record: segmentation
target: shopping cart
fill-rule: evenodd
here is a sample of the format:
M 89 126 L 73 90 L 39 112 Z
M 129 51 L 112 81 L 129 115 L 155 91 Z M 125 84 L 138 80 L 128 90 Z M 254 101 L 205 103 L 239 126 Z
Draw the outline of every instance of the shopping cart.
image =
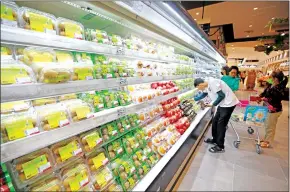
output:
M 255 104 L 257 105 L 252 105 L 253 102 L 258 102 L 259 104 L 259 99 L 260 98 L 255 95 L 251 95 L 248 100 L 240 100 L 240 102 L 237 106 L 238 110 L 240 109 L 241 112 L 237 114 L 232 115 L 229 123 L 232 128 L 236 134 L 237 138 L 233 143 L 234 147 L 239 148 L 240 143 L 241 143 L 239 135 L 237 131 L 234 126 L 234 122 L 246 122 L 246 125 L 248 125 L 247 130 L 247 132 L 251 135 L 255 132 L 253 128 L 254 126 L 256 129 L 256 140 L 255 138 L 256 146 L 256 151 L 259 155 L 263 151 L 261 150 L 260 141 L 259 128 L 263 127 L 267 116 L 268 111 L 268 107 Z M 259 117 L 259 119 L 256 118 L 257 114 Z

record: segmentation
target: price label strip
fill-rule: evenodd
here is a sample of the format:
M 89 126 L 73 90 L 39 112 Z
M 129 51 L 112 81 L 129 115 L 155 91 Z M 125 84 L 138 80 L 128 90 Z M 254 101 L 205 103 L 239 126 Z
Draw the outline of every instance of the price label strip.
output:
M 119 85 L 122 86 L 127 86 L 128 84 L 127 78 L 120 78 L 119 81 Z
M 121 55 L 125 55 L 125 51 L 124 47 L 120 46 L 117 46 L 117 50 L 116 54 Z
M 117 113 L 119 118 L 125 116 L 126 114 L 126 110 L 123 106 L 123 108 L 117 110 Z

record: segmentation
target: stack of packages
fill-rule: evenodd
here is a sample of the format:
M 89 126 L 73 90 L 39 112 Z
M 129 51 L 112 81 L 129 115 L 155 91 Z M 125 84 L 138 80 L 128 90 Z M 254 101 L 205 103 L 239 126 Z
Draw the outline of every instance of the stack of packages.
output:
M 0 191 L 3 192 L 15 192 L 15 189 L 12 183 L 11 178 L 7 170 L 7 168 L 5 164 L 1 164 L 0 169 L 1 176 L 0 183 L 1 187 L 0 185 Z

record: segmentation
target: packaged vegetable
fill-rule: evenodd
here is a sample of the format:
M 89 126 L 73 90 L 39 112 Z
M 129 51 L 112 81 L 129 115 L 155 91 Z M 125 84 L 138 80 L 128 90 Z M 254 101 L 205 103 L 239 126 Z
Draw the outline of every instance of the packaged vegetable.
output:
M 120 140 L 116 140 L 112 142 L 107 145 L 107 149 L 108 155 L 110 160 L 114 160 L 115 158 L 120 157 L 123 153 L 124 155 L 124 151 L 121 140 L 119 139 Z
M 85 186 L 89 185 L 90 181 L 91 181 L 90 177 L 90 173 L 85 163 L 82 159 L 80 159 L 76 161 L 71 163 L 68 165 L 62 168 L 60 172 L 62 179 L 63 184 L 65 191 L 83 191 Z
M 46 191 L 48 192 L 53 191 L 58 192 L 63 191 L 63 188 L 61 180 L 56 174 L 51 174 L 47 176 L 36 182 L 32 184 L 27 186 L 26 191 L 38 192 L 39 191 Z
M 141 147 L 146 145 L 148 143 L 145 141 L 149 139 L 147 138 L 146 137 L 146 133 L 142 130 L 144 129 L 138 128 L 140 129 L 136 129 L 135 133 L 134 131 L 134 137 L 137 139 L 135 140 L 139 143 L 139 147 L 140 145 Z
M 1 1 L 1 24 L 10 26 L 15 27 L 17 27 L 18 15 L 18 7 L 15 3 L 11 2 L 9 2 Z
M 101 92 L 90 91 L 88 92 L 80 93 L 78 97 L 82 100 L 88 103 L 94 107 L 94 111 L 97 112 L 98 112 L 103 110 L 105 106 L 104 103 L 104 98 Z
M 58 97 L 58 101 L 63 101 L 68 100 L 77 99 L 77 95 L 74 93 L 70 94 L 67 94 L 59 96 Z
M 73 137 L 68 139 L 67 139 L 52 145 L 51 148 L 52 153 L 53 151 L 54 158 L 56 162 L 59 166 L 63 165 L 68 162 L 79 157 L 82 157 L 83 155 L 83 151 L 78 138 L 77 137 Z
M 85 64 L 74 64 L 76 65 L 72 65 L 72 74 L 73 72 L 72 79 L 73 81 L 80 80 L 90 80 L 94 79 L 94 72 L 93 65 Z
M 101 169 L 96 173 L 94 173 L 92 177 L 93 179 L 93 183 L 95 190 L 100 191 L 104 190 L 110 183 L 114 178 L 112 173 L 110 169 L 107 167 L 105 167 Z
M 96 65 L 98 66 L 95 66 L 95 70 L 101 70 L 101 75 L 103 79 L 105 79 L 116 78 L 113 68 L 114 67 L 110 64 L 101 64 L 100 66 Z M 100 69 L 96 69 L 96 67 L 100 67 Z
M 91 54 L 83 52 L 74 52 L 75 58 L 78 63 L 91 64 L 93 64 L 91 57 Z
M 139 177 L 138 177 L 137 173 L 135 173 L 133 174 L 126 179 L 122 180 L 124 179 L 121 179 L 121 183 L 123 187 L 124 192 L 125 191 L 129 191 L 133 189 L 139 181 Z
M 56 98 L 52 97 L 48 98 L 44 98 L 32 100 L 32 105 L 35 106 L 40 106 L 49 104 L 53 104 L 57 102 Z
M 5 64 L 3 61 L 1 64 L 1 85 L 21 84 L 23 84 L 31 83 L 35 82 L 35 78 L 32 69 L 27 66 L 16 62 L 12 62 L 15 64 Z
M 109 160 L 105 151 L 103 148 L 98 148 L 98 149 L 94 151 L 88 155 L 87 156 L 87 163 L 91 172 L 91 173 L 95 172 L 104 167 L 109 163 Z
M 125 106 L 128 105 L 132 103 L 132 101 L 128 93 L 124 91 L 118 91 L 117 94 L 119 102 L 120 107 L 121 106 Z
M 21 112 L 28 111 L 31 107 L 31 102 L 29 101 L 13 101 L 15 102 L 11 102 L 1 103 L 1 114 L 8 114 L 14 112 Z
M 122 38 L 120 36 L 116 35 L 109 35 L 109 37 L 110 41 L 113 46 L 122 46 Z
M 100 130 L 101 130 L 102 137 L 105 142 L 114 138 L 118 135 L 118 129 L 115 123 L 116 122 L 111 122 L 106 124 L 102 126 L 101 126 Z
M 141 180 L 148 172 L 149 172 L 151 168 L 147 163 L 143 163 L 142 165 L 135 169 L 137 169 L 137 172 Z
M 24 63 L 24 55 L 23 57 L 24 53 L 24 48 L 25 50 L 26 46 L 22 46 L 19 45 L 15 46 L 14 45 L 14 49 L 15 59 L 18 61 L 20 61 Z
M 62 83 L 66 82 L 70 80 L 72 75 L 70 70 L 68 67 L 64 67 L 60 65 L 53 63 L 48 66 L 45 65 L 47 64 L 43 64 L 37 63 L 38 64 L 33 64 L 32 67 L 36 73 L 37 71 L 38 73 L 38 81 L 44 83 Z
M 75 21 L 70 20 L 68 19 L 62 18 L 58 18 L 57 21 L 58 35 L 65 36 L 70 38 L 81 39 L 81 40 L 84 39 L 84 28 L 82 24 Z
M 131 126 L 128 119 L 126 118 L 128 117 L 123 117 L 117 120 L 116 121 L 116 125 L 120 133 L 122 133 L 130 129 L 131 127 Z
M 55 50 L 56 57 L 56 61 L 59 63 L 73 64 L 74 62 L 74 57 L 72 53 L 68 51 L 63 51 L 57 50 L 56 52 Z
M 86 32 L 87 36 L 89 40 L 97 43 L 105 44 L 109 44 L 109 39 L 106 31 L 99 30 L 95 29 L 87 29 Z
M 121 179 L 119 180 L 125 180 L 129 178 L 134 172 L 135 174 L 136 169 L 133 163 L 128 156 L 125 155 L 121 157 L 123 158 L 118 158 L 111 162 L 111 166 L 113 173 L 115 176 L 116 177 Z
M 117 97 L 116 92 L 112 91 L 109 91 L 105 90 L 101 92 L 103 95 L 105 100 L 105 104 L 106 108 L 113 108 L 119 106 L 118 98 Z
M 107 187 L 103 190 L 100 191 L 113 192 L 117 192 L 122 191 L 122 187 L 115 181 L 117 180 L 114 180 L 110 182 Z
M 130 133 L 126 134 L 122 139 L 123 145 L 127 154 L 130 155 L 140 147 L 140 144 L 139 144 L 134 136 L 134 134 Z
M 13 61 L 13 47 L 12 47 L 8 45 L 3 45 L 2 43 L 1 48 L 1 62 L 3 61 Z M 12 62 L 8 62 L 10 63 Z
M 84 147 L 85 152 L 90 152 L 101 145 L 103 142 L 103 140 L 100 134 L 98 129 L 96 129 L 94 130 L 80 135 L 80 137 L 81 141 Z
M 19 19 L 19 23 L 20 27 L 25 29 L 32 30 L 40 32 L 42 32 L 50 34 L 56 34 L 56 25 L 55 27 L 56 20 L 55 16 L 54 16 L 50 14 L 46 13 L 33 9 L 25 7 L 21 7 L 19 10 L 19 14 L 18 15 Z
M 50 48 L 38 47 L 28 47 L 23 50 L 24 63 L 28 64 L 26 65 L 31 65 L 34 63 L 47 63 L 56 62 L 56 56 L 54 50 Z
M 130 123 L 131 127 L 134 127 L 132 128 L 137 127 L 138 127 L 141 121 L 140 122 L 139 118 L 137 114 L 129 114 L 127 117 Z
M 51 154 L 48 148 L 44 148 L 44 149 L 39 150 L 21 157 L 13 160 L 12 163 L 13 174 L 15 175 L 17 179 L 17 183 L 20 185 L 29 183 L 33 182 L 37 179 L 39 179 L 44 175 L 48 173 L 52 172 L 54 166 L 54 162 Z
M 75 122 L 87 119 L 93 117 L 93 110 L 91 106 L 89 104 L 82 101 L 78 99 L 74 100 L 64 101 L 63 103 L 67 108 L 68 109 L 73 122 Z
M 36 113 L 32 112 L 25 112 L 23 113 L 12 114 L 2 117 L 1 120 L 1 129 L 2 141 L 5 142 L 15 140 L 39 133 L 41 131 L 38 125 Z
M 68 113 L 65 107 L 58 103 L 59 104 L 55 104 L 37 107 L 35 109 L 39 119 L 40 125 L 41 126 L 43 130 L 47 131 L 50 130 L 55 129 L 66 126 L 70 124 L 70 121 Z

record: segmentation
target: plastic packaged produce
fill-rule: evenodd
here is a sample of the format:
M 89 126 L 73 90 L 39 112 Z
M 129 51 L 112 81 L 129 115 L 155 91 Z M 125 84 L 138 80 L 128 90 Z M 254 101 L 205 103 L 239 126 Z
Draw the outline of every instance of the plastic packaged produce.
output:
M 130 133 L 126 134 L 122 139 L 123 145 L 127 154 L 130 155 L 140 147 L 140 145 L 136 140 L 134 136 L 134 134 Z
M 117 184 L 116 180 L 111 181 L 108 185 L 107 188 L 106 188 L 102 191 L 113 192 L 117 192 L 122 191 L 122 187 L 118 184 Z
M 82 101 L 78 99 L 74 100 L 64 101 L 63 103 L 67 108 L 69 112 L 73 122 L 75 122 L 87 119 L 93 117 L 93 110 L 91 106 L 89 104 Z
M 105 107 L 104 102 L 104 98 L 101 92 L 89 91 L 90 92 L 86 92 L 78 94 L 78 97 L 82 100 L 88 103 L 94 107 L 94 111 L 97 112 L 102 111 L 104 108 Z
M 21 112 L 28 111 L 31 107 L 31 102 L 29 101 L 13 101 L 15 102 L 11 102 L 1 103 L 1 114 L 8 114 L 14 112 Z
M 127 116 L 127 118 L 129 121 L 132 128 L 134 128 L 138 126 L 139 126 L 140 122 L 139 118 L 137 114 L 131 114 Z
M 113 173 L 116 178 L 120 178 L 120 180 L 125 180 L 136 171 L 136 169 L 133 163 L 128 156 L 125 155 L 121 157 L 123 158 L 118 158 L 111 162 L 111 166 Z
M 128 104 L 132 103 L 132 101 L 128 93 L 124 91 L 118 91 L 117 94 L 119 102 L 120 105 L 123 106 L 130 105 Z
M 12 161 L 12 165 L 13 173 L 17 179 L 18 185 L 26 184 L 29 183 L 33 182 L 37 179 L 46 174 L 52 172 L 54 164 L 52 156 L 48 148 L 44 148 L 44 149 L 39 150 L 29 154 L 16 159 Z
M 23 50 L 24 61 L 27 65 L 31 65 L 34 63 L 48 63 L 55 62 L 56 60 L 56 56 L 54 50 L 50 48 L 38 47 L 28 47 Z
M 123 187 L 124 192 L 125 191 L 129 191 L 133 189 L 139 181 L 139 177 L 138 177 L 137 173 L 135 173 L 133 174 L 126 179 L 122 180 L 124 179 L 121 179 L 121 183 Z
M 56 34 L 56 25 L 55 27 L 56 20 L 55 16 L 54 16 L 50 14 L 46 13 L 33 9 L 25 7 L 21 7 L 19 10 L 19 14 L 18 15 L 19 19 L 19 23 L 20 27 L 25 29 L 32 30 L 40 32 L 42 32 L 50 34 Z
M 74 162 L 73 162 L 61 169 L 60 173 L 61 175 L 64 188 L 64 191 L 83 191 L 85 186 L 89 185 L 89 184 L 91 180 L 89 171 L 86 165 L 82 159 L 80 159 Z
M 100 134 L 98 129 L 96 129 L 94 130 L 80 135 L 80 137 L 81 141 L 84 147 L 85 152 L 88 152 L 86 153 L 93 151 L 95 148 L 100 146 L 103 142 L 103 140 Z
M 86 32 L 88 38 L 87 39 L 94 42 L 104 44 L 109 44 L 109 39 L 106 31 L 103 31 L 95 29 L 87 29 Z
M 15 3 L 11 2 L 9 2 L 1 1 L 1 24 L 10 26 L 15 27 L 17 27 L 18 13 L 18 7 Z
M 106 108 L 113 108 L 119 106 L 119 104 L 117 96 L 115 91 L 109 91 L 105 90 L 101 92 L 104 96 L 105 100 L 105 104 Z
M 65 36 L 70 38 L 81 39 L 81 40 L 84 39 L 84 28 L 82 24 L 75 21 L 70 20 L 68 19 L 62 18 L 58 18 L 57 21 L 58 35 Z
M 110 41 L 113 46 L 122 46 L 122 38 L 120 36 L 116 35 L 112 34 L 114 35 L 109 35 L 109 37 Z
M 94 79 L 94 72 L 93 65 L 85 64 L 76 64 L 71 66 L 73 75 L 72 74 L 72 79 L 73 81 L 80 80 L 90 80 Z
M 56 56 L 56 61 L 59 63 L 63 63 L 61 64 L 67 63 L 65 64 L 70 64 L 74 63 L 74 57 L 72 53 L 68 51 L 63 51 L 57 50 L 56 52 L 55 50 Z
M 6 60 L 12 60 L 13 58 L 13 48 L 11 46 L 2 44 L 1 47 L 1 61 Z
M 35 78 L 32 70 L 28 66 L 18 63 L 14 62 L 14 64 L 5 64 L 5 62 L 2 62 L 1 65 L 1 85 L 21 84 L 23 84 L 31 83 L 35 82 Z
M 107 149 L 108 155 L 110 160 L 114 160 L 115 158 L 120 157 L 123 153 L 124 155 L 124 151 L 121 140 L 116 140 L 112 142 L 107 145 Z
M 1 131 L 2 141 L 5 142 L 15 140 L 39 133 L 41 131 L 37 123 L 37 117 L 35 113 L 31 112 L 23 112 L 25 113 L 20 113 L 8 115 L 1 118 Z
M 77 99 L 77 95 L 74 93 L 70 94 L 67 94 L 59 96 L 58 97 L 58 101 L 63 101 L 68 100 Z
M 121 134 L 122 133 L 123 133 L 131 128 L 130 122 L 129 121 L 127 117 L 123 117 L 117 120 L 116 121 L 116 126 Z
M 57 99 L 53 97 L 49 97 L 51 98 L 44 98 L 40 99 L 32 100 L 32 105 L 35 106 L 40 106 L 50 104 L 55 104 L 57 101 Z
M 54 158 L 57 164 L 61 166 L 62 165 L 67 162 L 77 158 L 83 156 L 83 151 L 81 147 L 79 139 L 77 137 L 73 137 L 68 139 L 67 139 L 57 143 L 51 146 L 51 151 L 53 152 Z
M 104 125 L 100 128 L 102 136 L 102 137 L 105 142 L 114 138 L 118 135 L 118 129 L 115 123 L 116 122 L 112 122 L 108 123 Z
M 70 121 L 69 116 L 65 107 L 58 103 L 59 104 L 55 104 L 37 107 L 35 109 L 37 113 L 39 120 L 41 128 L 46 131 L 50 130 L 55 129 L 66 126 L 70 124 Z
M 149 139 L 146 137 L 146 133 L 142 130 L 144 129 L 138 128 L 134 133 L 134 138 L 135 136 L 136 140 L 139 144 L 139 146 L 143 147 L 144 146 L 148 143 L 145 141 Z
M 78 63 L 91 64 L 93 64 L 93 62 L 91 58 L 91 54 L 83 52 L 74 52 L 75 58 Z
M 103 167 L 105 168 L 100 169 L 98 172 L 93 174 L 93 185 L 95 189 L 95 190 L 99 191 L 103 191 L 110 183 L 114 178 L 112 173 L 108 167 Z
M 62 83 L 66 82 L 70 80 L 72 75 L 70 69 L 67 67 L 63 67 L 57 64 L 53 63 L 51 65 L 47 66 L 44 66 L 47 64 L 38 64 L 40 63 L 32 65 L 32 67 L 34 70 L 34 71 L 38 72 L 38 81 L 44 83 Z
M 30 185 L 26 188 L 26 191 L 38 192 L 39 191 L 45 191 L 49 192 L 52 191 L 59 192 L 63 190 L 63 185 L 62 187 L 61 179 L 55 174 L 51 174 L 34 183 Z
M 87 156 L 87 163 L 91 172 L 91 173 L 95 172 L 104 167 L 109 163 L 109 160 L 105 151 L 103 148 L 100 148 L 91 153 Z

